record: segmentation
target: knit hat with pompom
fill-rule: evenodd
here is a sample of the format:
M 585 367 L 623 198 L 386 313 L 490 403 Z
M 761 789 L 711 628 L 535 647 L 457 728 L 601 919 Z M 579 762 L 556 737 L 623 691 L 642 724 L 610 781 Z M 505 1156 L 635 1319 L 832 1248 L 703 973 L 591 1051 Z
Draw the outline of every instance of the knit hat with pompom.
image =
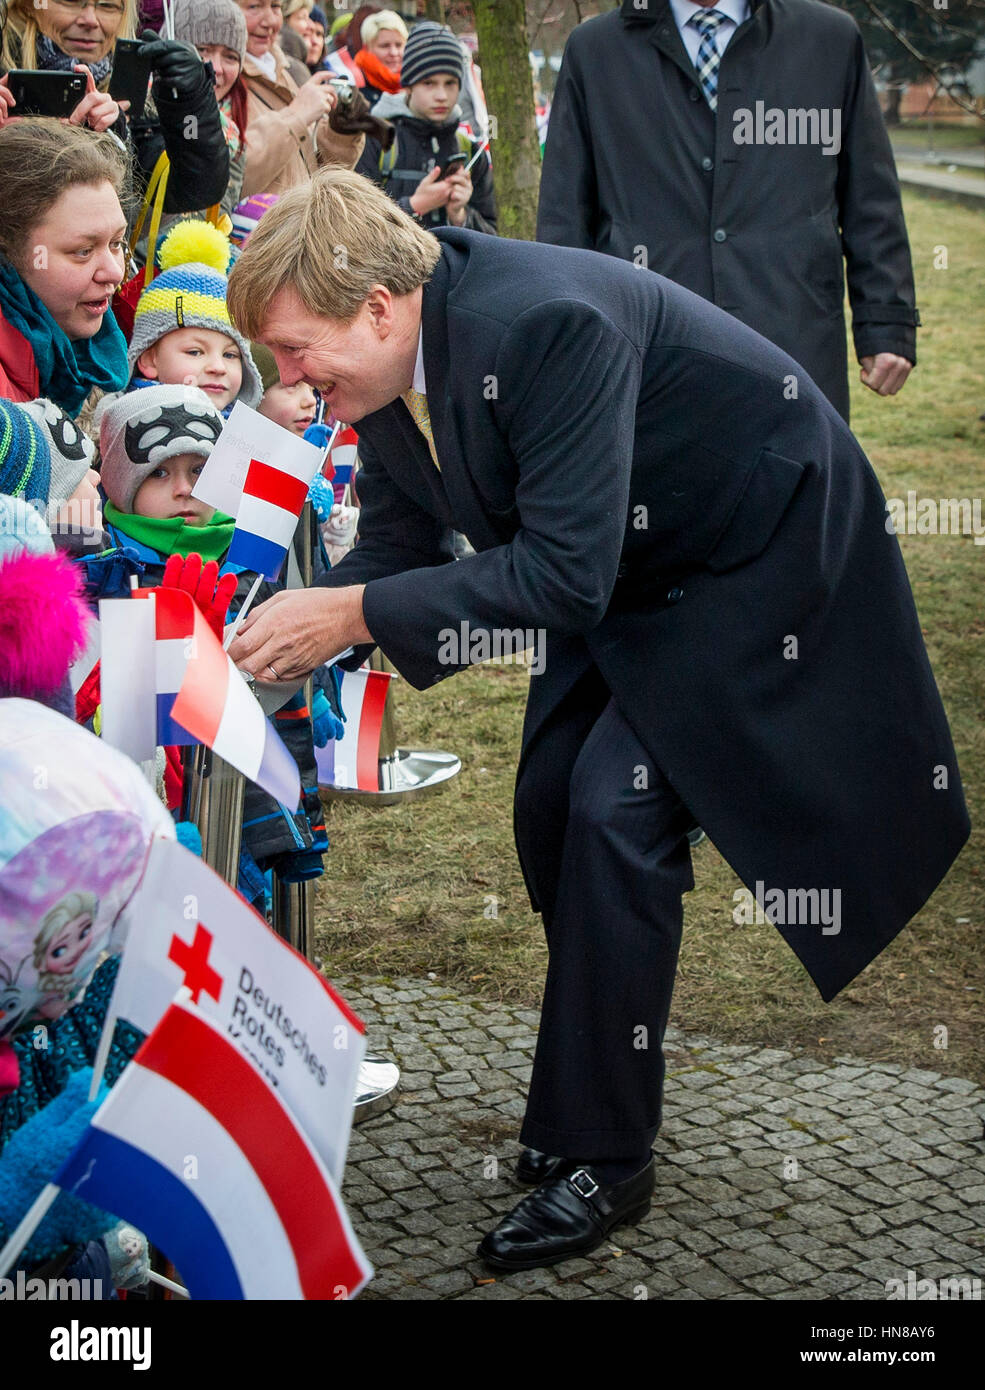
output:
M 162 240 L 158 257 L 162 272 L 144 289 L 137 304 L 128 356 L 132 374 L 140 356 L 167 334 L 181 328 L 198 327 L 223 333 L 237 344 L 242 356 L 243 382 L 237 399 L 252 407 L 257 405 L 262 395 L 262 385 L 251 356 L 248 342 L 231 323 L 226 304 L 227 280 L 226 275 L 231 253 L 230 238 L 211 224 L 195 218 L 175 223 Z

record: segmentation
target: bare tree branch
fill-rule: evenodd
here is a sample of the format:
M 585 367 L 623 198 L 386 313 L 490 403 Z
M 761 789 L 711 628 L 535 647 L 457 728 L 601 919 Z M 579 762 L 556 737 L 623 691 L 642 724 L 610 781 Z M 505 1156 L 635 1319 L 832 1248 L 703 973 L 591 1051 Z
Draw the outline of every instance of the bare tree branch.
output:
M 944 92 L 960 107 L 981 121 L 985 121 L 985 114 L 972 103 L 958 95 L 950 80 L 945 74 L 944 65 L 934 63 L 922 54 L 877 6 L 872 0 L 861 0 L 877 22 L 891 34 L 900 44 L 930 75 Z

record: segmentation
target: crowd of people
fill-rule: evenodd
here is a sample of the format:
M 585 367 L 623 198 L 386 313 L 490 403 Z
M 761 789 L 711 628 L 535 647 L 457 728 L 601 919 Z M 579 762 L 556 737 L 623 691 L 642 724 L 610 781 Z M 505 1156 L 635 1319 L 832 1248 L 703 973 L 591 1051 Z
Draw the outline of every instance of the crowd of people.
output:
M 228 560 L 235 521 L 192 493 L 233 406 L 239 401 L 295 435 L 323 442 L 336 419 L 307 382 L 282 383 L 274 353 L 237 331 L 226 305 L 227 276 L 263 217 L 286 191 L 302 187 L 322 166 L 361 170 L 426 227 L 465 226 L 495 234 L 496 212 L 477 68 L 451 30 L 425 21 L 409 29 L 399 14 L 372 6 L 333 17 L 299 0 L 178 0 L 165 5 L 133 0 L 8 0 L 3 12 L 0 90 L 0 183 L 6 200 L 0 240 L 0 700 L 5 771 L 11 773 L 26 730 L 56 743 L 67 736 L 50 712 L 71 723 L 69 760 L 85 768 L 114 804 L 136 807 L 149 834 L 170 833 L 200 851 L 199 833 L 184 804 L 187 762 L 161 725 L 152 789 L 129 773 L 102 739 L 101 665 L 75 669 L 91 640 L 100 598 L 130 598 L 134 588 L 180 587 L 190 591 L 217 635 L 235 618 L 257 576 Z M 71 970 L 43 958 L 30 989 L 4 918 L 0 932 L 0 1246 L 51 1167 L 67 1099 L 77 1120 L 89 1114 L 76 1073 L 90 1066 L 116 971 L 115 958 L 98 967 L 81 1004 L 78 997 L 97 962 L 96 898 L 77 893 L 50 929 L 71 955 Z M 262 915 L 271 913 L 272 875 L 292 883 L 320 876 L 327 844 L 314 749 L 344 731 L 338 672 L 325 666 L 315 673 L 310 704 L 303 688 L 279 702 L 271 718 L 300 771 L 301 801 L 289 808 L 247 781 L 236 888 Z M 27 1263 L 55 1257 L 114 1286 L 107 1260 L 120 1242 L 100 1239 L 99 1220 L 89 1211 L 44 1223 L 23 1256 Z M 352 545 L 359 512 L 332 489 L 330 457 L 310 488 L 316 526 L 315 576 Z M 7 805 L 0 819 L 0 869 L 25 846 L 24 818 Z M 138 1035 L 124 1029 L 105 1075 L 112 1081 L 136 1049 Z M 68 75 L 81 79 L 82 98 L 57 116 L 44 93 L 68 90 Z M 147 89 L 124 96 L 116 79 L 136 52 Z M 18 1024 L 42 1016 L 53 1042 L 39 1054 Z M 261 602 L 285 586 L 265 580 L 253 596 Z M 55 82 L 24 83 L 36 74 L 58 74 Z

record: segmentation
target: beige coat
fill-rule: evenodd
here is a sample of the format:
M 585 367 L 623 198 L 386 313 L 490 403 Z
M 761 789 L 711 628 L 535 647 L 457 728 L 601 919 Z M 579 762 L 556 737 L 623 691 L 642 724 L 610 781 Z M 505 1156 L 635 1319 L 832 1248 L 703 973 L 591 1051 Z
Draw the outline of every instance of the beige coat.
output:
M 310 178 L 320 165 L 332 165 L 353 168 L 361 155 L 365 139 L 364 134 L 342 135 L 332 130 L 325 117 L 313 127 L 306 126 L 296 113 L 287 109 L 299 89 L 288 68 L 284 55 L 276 47 L 277 77 L 272 83 L 248 53 L 244 59 L 243 75 L 248 89 L 247 155 L 241 197 L 262 192 L 280 193 Z

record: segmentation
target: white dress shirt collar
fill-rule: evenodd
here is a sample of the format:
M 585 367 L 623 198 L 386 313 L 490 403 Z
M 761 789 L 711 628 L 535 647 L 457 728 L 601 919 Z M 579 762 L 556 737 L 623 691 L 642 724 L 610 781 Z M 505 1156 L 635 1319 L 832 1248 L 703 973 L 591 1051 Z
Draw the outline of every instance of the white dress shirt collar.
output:
M 711 7 L 699 5 L 689 0 L 669 0 L 670 7 L 691 61 L 695 62 L 701 38 L 699 31 L 689 22 L 694 15 L 713 8 L 731 22 L 720 26 L 715 38 L 718 51 L 722 53 L 736 30 L 749 16 L 751 11 L 749 0 L 719 0 Z
M 423 350 L 423 326 L 419 332 L 418 346 L 413 379 L 413 389 L 426 396 L 426 384 L 424 371 Z

